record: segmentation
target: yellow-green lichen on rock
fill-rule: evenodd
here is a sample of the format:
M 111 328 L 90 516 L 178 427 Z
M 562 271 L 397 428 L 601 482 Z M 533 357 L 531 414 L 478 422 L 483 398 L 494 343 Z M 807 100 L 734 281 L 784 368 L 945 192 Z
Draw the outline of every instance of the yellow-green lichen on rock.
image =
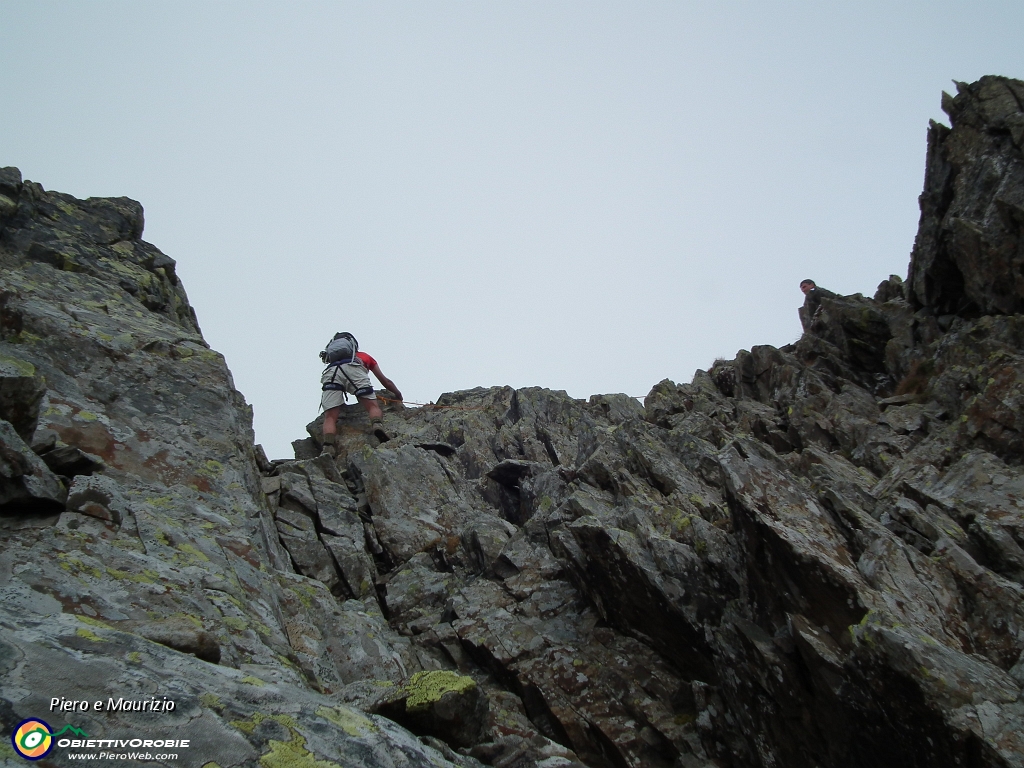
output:
M 222 618 L 222 623 L 230 629 L 237 632 L 247 631 L 250 625 L 245 619 L 237 617 L 228 617 L 226 616 Z
M 28 377 L 34 376 L 36 371 L 35 367 L 32 363 L 13 357 L 5 355 L 0 355 L 0 366 L 4 366 L 12 368 L 21 376 Z
M 344 768 L 337 763 L 316 758 L 305 746 L 305 739 L 295 732 L 292 739 L 287 742 L 272 739 L 268 741 L 270 750 L 259 758 L 260 765 L 264 768 Z
M 352 709 L 339 709 L 323 706 L 316 710 L 316 714 L 336 725 L 352 737 L 360 737 L 379 730 L 371 720 Z
M 282 714 L 274 715 L 267 715 L 261 712 L 255 712 L 249 718 L 242 720 L 231 721 L 231 725 L 246 733 L 251 735 L 260 724 L 266 720 L 273 720 L 280 723 L 290 730 L 293 730 L 298 727 L 296 720 L 291 716 Z M 243 678 L 244 683 L 247 678 Z
M 210 559 L 205 554 L 192 544 L 186 542 L 184 543 L 179 543 L 176 548 L 184 555 L 184 559 L 192 564 L 199 565 L 210 562 Z
M 318 759 L 307 749 L 305 739 L 298 731 L 298 722 L 290 715 L 266 715 L 261 712 L 255 712 L 249 718 L 230 722 L 232 726 L 251 736 L 259 725 L 266 720 L 274 720 L 288 729 L 292 737 L 287 741 L 270 739 L 266 742 L 270 749 L 259 758 L 259 764 L 265 768 L 343 768 L 338 764 L 332 761 Z
M 76 615 L 76 618 L 80 621 L 88 625 L 104 629 L 111 629 L 110 625 L 100 620 L 88 616 Z
M 70 573 L 81 580 L 81 574 L 84 573 L 91 576 L 96 579 L 103 579 L 103 573 L 99 568 L 85 564 L 81 559 L 74 557 L 63 552 L 58 553 L 59 566 L 64 570 Z
M 406 711 L 411 712 L 424 711 L 432 704 L 438 701 L 447 693 L 463 694 L 475 688 L 477 684 L 471 677 L 463 676 L 450 670 L 418 671 L 403 689 L 408 695 L 406 702 Z

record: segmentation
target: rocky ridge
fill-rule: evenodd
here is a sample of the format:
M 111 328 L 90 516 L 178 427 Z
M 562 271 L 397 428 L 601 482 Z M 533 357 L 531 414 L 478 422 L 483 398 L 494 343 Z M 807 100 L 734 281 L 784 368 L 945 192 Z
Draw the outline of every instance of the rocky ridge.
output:
M 253 443 L 250 414 L 220 356 L 206 347 L 170 259 L 142 240 L 142 210 L 130 200 L 74 200 L 0 171 L 0 418 L 0 718 L 5 728 L 47 711 L 48 696 L 168 695 L 178 700 L 173 726 L 198 744 L 177 766 L 439 765 L 552 766 L 1024 766 L 1024 475 L 1021 439 L 1024 397 L 1024 83 L 988 76 L 943 100 L 953 128 L 931 125 L 920 226 L 906 282 L 891 276 L 871 298 L 814 291 L 801 310 L 805 334 L 786 348 L 759 346 L 697 373 L 690 384 L 658 383 L 642 404 L 621 394 L 580 401 L 550 390 L 493 388 L 446 394 L 431 408 L 386 410 L 387 445 L 367 436 L 361 408 L 342 414 L 339 458 L 319 456 L 319 423 L 310 423 L 293 460 L 268 461 Z M 137 726 L 139 714 L 86 713 L 74 725 L 114 737 Z

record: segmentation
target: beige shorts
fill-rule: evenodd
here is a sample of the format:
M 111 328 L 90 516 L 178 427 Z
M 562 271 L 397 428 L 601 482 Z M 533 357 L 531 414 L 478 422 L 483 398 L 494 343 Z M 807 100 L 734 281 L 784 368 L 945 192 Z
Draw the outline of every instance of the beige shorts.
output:
M 325 411 L 345 404 L 345 393 L 355 395 L 360 398 L 374 400 L 376 396 L 366 368 L 360 363 L 353 362 L 338 366 L 332 366 L 325 370 L 321 380 L 322 386 L 326 385 L 335 386 L 340 385 L 342 389 L 331 388 L 323 390 L 322 395 L 321 406 Z

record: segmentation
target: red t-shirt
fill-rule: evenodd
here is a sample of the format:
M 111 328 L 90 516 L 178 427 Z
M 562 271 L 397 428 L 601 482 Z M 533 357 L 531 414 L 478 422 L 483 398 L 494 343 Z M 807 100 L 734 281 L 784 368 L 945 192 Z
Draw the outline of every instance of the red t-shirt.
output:
M 356 358 L 369 370 L 370 370 L 377 365 L 377 361 L 365 352 L 360 351 L 356 353 Z

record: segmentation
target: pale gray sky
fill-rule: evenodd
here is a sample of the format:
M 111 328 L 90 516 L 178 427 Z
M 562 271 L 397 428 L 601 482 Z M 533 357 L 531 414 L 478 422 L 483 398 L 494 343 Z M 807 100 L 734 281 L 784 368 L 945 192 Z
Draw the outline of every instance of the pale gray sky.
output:
M 891 272 L 904 276 L 917 223 L 928 119 L 942 120 L 940 91 L 990 73 L 1024 78 L 1024 4 L 1018 0 L 958 2 L 282 2 L 63 2 L 0 0 L 0 165 L 18 165 L 25 177 L 76 197 L 130 195 L 146 207 L 146 238 L 175 259 L 209 344 L 225 354 L 239 388 L 254 406 L 257 436 L 272 457 L 284 457 L 319 409 L 319 350 L 335 330 L 351 330 L 412 401 L 432 401 L 444 391 L 501 384 L 564 389 L 577 398 L 611 391 L 643 396 L 661 378 L 689 382 L 695 370 L 756 344 L 782 345 L 798 338 L 799 279 L 811 277 L 832 290 L 870 294 Z

